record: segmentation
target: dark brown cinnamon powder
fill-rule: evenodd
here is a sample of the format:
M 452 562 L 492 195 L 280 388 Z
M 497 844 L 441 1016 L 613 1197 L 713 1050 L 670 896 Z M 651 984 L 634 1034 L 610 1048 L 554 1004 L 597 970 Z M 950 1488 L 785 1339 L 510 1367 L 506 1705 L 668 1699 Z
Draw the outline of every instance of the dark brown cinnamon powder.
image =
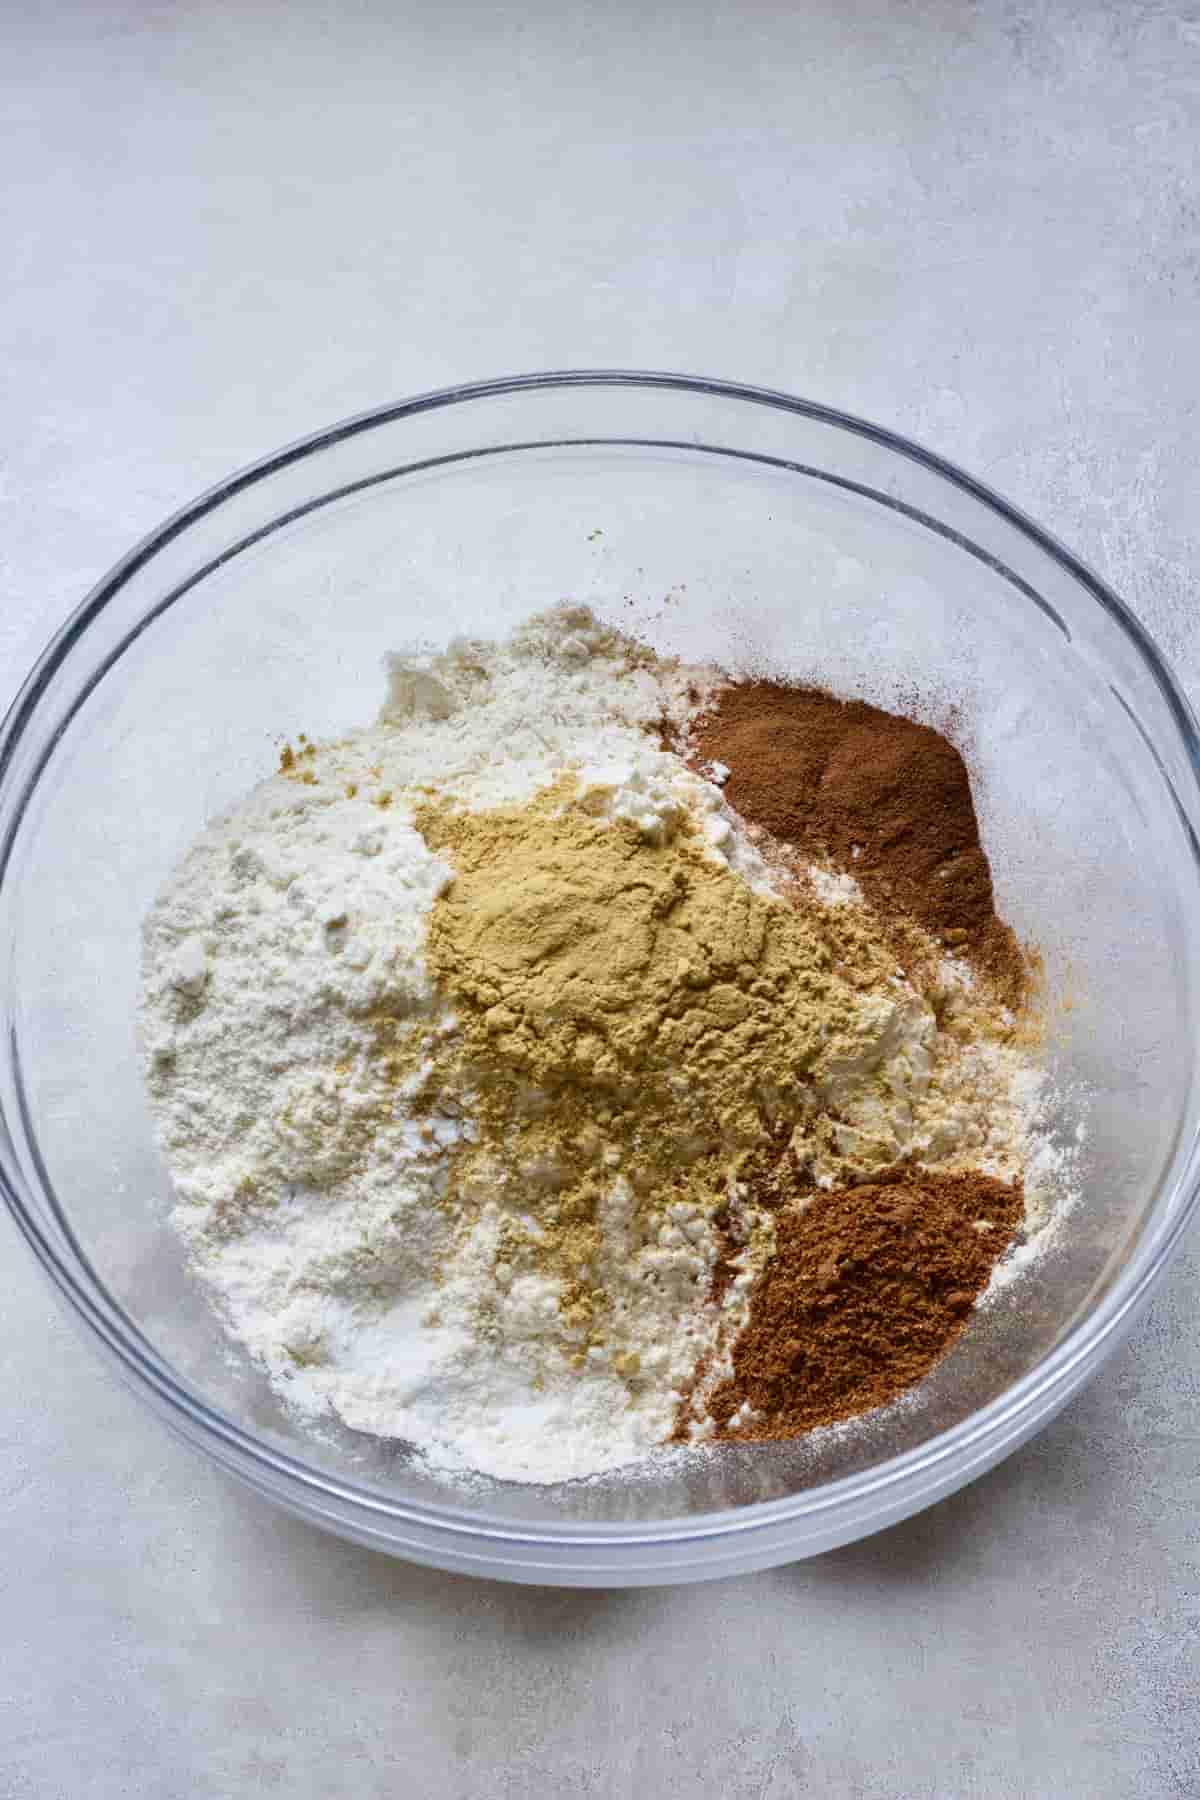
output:
M 760 1202 L 776 1206 L 777 1251 L 755 1289 L 750 1318 L 733 1351 L 733 1375 L 718 1388 L 708 1404 L 720 1437 L 759 1440 L 790 1438 L 885 1405 L 926 1375 L 958 1339 L 997 1259 L 1011 1242 L 1023 1214 L 1022 1189 L 975 1172 L 948 1174 L 914 1172 L 891 1181 L 812 1195 L 801 1209 L 787 1193 L 786 1165 L 752 1183 Z M 733 1427 L 729 1421 L 747 1401 L 756 1416 Z
M 748 680 L 726 688 L 693 733 L 696 763 L 722 762 L 731 772 L 724 790 L 731 805 L 747 820 L 809 857 L 825 857 L 857 878 L 869 901 L 884 915 L 904 913 L 991 978 L 1008 1004 L 1018 1005 L 1026 983 L 1023 959 L 1013 932 L 996 914 L 990 867 L 981 845 L 967 768 L 955 745 L 934 729 L 859 701 L 843 701 L 819 690 Z

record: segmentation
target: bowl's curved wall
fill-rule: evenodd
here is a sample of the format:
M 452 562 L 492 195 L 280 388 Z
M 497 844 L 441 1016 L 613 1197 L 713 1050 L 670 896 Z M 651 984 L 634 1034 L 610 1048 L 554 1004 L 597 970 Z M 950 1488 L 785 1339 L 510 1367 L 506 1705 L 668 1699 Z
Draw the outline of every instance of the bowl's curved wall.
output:
M 778 397 L 677 378 L 581 376 L 493 384 L 383 410 L 267 460 L 167 524 L 84 603 L 15 705 L 0 743 L 0 946 L 4 961 L 0 1169 L 19 1221 L 73 1306 L 172 1425 L 273 1497 L 342 1531 L 427 1560 L 525 1579 L 619 1582 L 721 1573 L 820 1550 L 901 1516 L 989 1466 L 1058 1407 L 1129 1324 L 1195 1191 L 1198 872 L 1196 742 L 1190 714 L 1140 630 L 1098 584 L 1032 527 L 954 472 L 876 429 Z M 141 1093 L 134 1032 L 141 916 L 173 861 L 207 818 L 273 767 L 281 735 L 322 736 L 361 722 L 379 703 L 382 653 L 408 642 L 496 632 L 567 594 L 668 649 L 742 666 L 759 663 L 951 722 L 976 771 L 984 830 L 1006 914 L 1045 949 L 1053 1006 L 1055 1072 L 1067 1087 L 1061 1130 L 1087 1117 L 1080 1159 L 1086 1195 L 1061 1243 L 985 1314 L 916 1398 L 871 1426 L 792 1444 L 679 1458 L 658 1477 L 553 1489 L 483 1486 L 466 1496 L 429 1482 L 400 1452 L 332 1432 L 320 1443 L 294 1429 L 254 1371 L 232 1354 L 187 1281 L 165 1219 L 168 1196 Z

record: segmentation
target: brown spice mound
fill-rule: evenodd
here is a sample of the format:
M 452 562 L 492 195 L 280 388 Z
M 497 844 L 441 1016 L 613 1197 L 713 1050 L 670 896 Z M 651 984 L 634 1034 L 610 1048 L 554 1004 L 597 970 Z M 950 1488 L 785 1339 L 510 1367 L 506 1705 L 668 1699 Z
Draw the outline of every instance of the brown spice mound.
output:
M 733 1375 L 716 1389 L 707 1406 L 720 1437 L 757 1440 L 791 1438 L 884 1405 L 925 1376 L 958 1339 L 999 1255 L 1007 1248 L 1022 1217 L 1022 1189 L 975 1172 L 947 1174 L 912 1172 L 895 1181 L 814 1194 L 801 1209 L 787 1200 L 776 1214 L 777 1248 L 755 1291 L 749 1320 L 733 1351 Z M 760 1200 L 779 1204 L 778 1175 L 761 1182 Z M 747 1401 L 757 1415 L 732 1427 L 729 1420 Z
M 694 762 L 720 762 L 731 769 L 724 795 L 742 817 L 811 857 L 825 857 L 856 876 L 868 899 L 885 915 L 902 911 L 993 979 L 1006 1003 L 1018 1005 L 1024 988 L 1024 963 L 1014 933 L 996 916 L 990 867 L 981 845 L 967 768 L 955 745 L 934 729 L 859 701 L 843 701 L 819 690 L 748 680 L 727 687 L 694 730 Z

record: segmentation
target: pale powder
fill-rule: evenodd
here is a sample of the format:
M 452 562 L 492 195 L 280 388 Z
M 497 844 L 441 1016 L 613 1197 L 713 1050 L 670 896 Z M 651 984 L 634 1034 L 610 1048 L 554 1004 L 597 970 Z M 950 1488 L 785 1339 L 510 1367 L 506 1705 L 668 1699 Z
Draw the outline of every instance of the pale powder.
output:
M 669 1119 L 684 1181 L 673 1196 L 630 1178 L 655 1169 L 655 1154 L 621 1123 L 637 1096 L 637 1006 L 617 1005 L 590 1061 L 586 1028 L 569 1043 L 535 974 L 543 955 L 569 957 L 582 920 L 598 951 L 656 971 L 675 909 L 696 909 L 695 943 L 654 990 L 688 1000 L 682 1016 L 719 1019 L 750 1055 L 755 1007 L 765 1028 L 763 1119 L 810 1134 L 814 1159 L 858 1158 L 889 1108 L 896 1146 L 912 1146 L 940 1068 L 1015 1086 L 1002 1065 L 971 1075 L 966 1044 L 939 1024 L 936 995 L 861 958 L 864 922 L 845 883 L 815 887 L 793 930 L 822 938 L 835 967 L 797 960 L 804 978 L 825 982 L 839 1026 L 825 1034 L 780 1016 L 779 989 L 751 992 L 777 949 L 759 914 L 787 916 L 779 880 L 719 792 L 647 737 L 661 718 L 682 718 L 712 674 L 659 664 L 575 607 L 529 622 L 505 645 L 466 644 L 394 667 L 386 719 L 334 745 L 308 746 L 206 834 L 168 885 L 147 924 L 144 1023 L 151 1091 L 193 1261 L 232 1330 L 299 1410 L 414 1443 L 433 1468 L 547 1481 L 609 1468 L 646 1454 L 669 1434 L 679 1395 L 723 1337 L 709 1297 L 714 1199 L 753 1117 L 735 1081 L 716 1134 L 685 1073 L 690 1058 L 711 1076 L 719 1065 L 660 1008 L 665 1051 L 649 1085 L 655 1120 Z M 490 999 L 489 939 L 504 944 L 508 909 L 489 907 L 484 870 L 454 929 L 427 931 L 470 892 L 472 835 L 496 831 L 499 809 L 517 855 L 527 827 L 540 857 L 553 831 L 582 834 L 602 876 L 613 852 L 656 869 L 644 902 L 610 891 L 615 923 L 571 899 L 567 941 L 557 948 L 526 910 L 511 967 Z M 520 1086 L 533 1121 L 567 1089 L 602 1080 L 609 1092 L 564 1164 L 515 1163 L 495 1131 Z M 739 1257 L 723 1321 L 737 1318 L 767 1238 L 730 1177 L 723 1195 Z M 728 969 L 709 906 L 721 882 L 739 953 Z M 585 955 L 574 975 L 594 989 L 579 1018 L 614 987 Z M 957 1155 L 971 1119 L 950 1108 L 938 1154 Z M 829 1109 L 851 1120 L 861 1099 L 855 1145 L 828 1140 Z M 692 888 L 686 904 L 661 872 L 675 858 Z M 539 948 L 530 983 L 519 949 L 525 927 Z M 778 1027 L 796 1056 L 795 1069 L 766 1042 Z M 1006 1125 L 1015 1147 L 1028 1116 Z

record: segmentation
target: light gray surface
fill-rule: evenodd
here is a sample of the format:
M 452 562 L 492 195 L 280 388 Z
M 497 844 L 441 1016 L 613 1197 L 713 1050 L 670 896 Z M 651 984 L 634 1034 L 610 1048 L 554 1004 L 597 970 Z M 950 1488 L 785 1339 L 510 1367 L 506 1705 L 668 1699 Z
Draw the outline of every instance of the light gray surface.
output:
M 479 375 L 579 363 L 673 367 L 780 385 L 891 423 L 956 458 L 1057 530 L 1135 602 L 1200 697 L 1195 577 L 1198 530 L 1200 6 L 1129 0 L 1103 4 L 669 4 L 233 6 L 75 1 L 45 23 L 6 7 L 0 63 L 5 264 L 0 313 L 6 454 L 0 558 L 0 701 L 50 629 L 117 555 L 167 511 L 236 465 L 320 423 L 404 393 Z M 992 1476 L 902 1528 L 818 1561 L 707 1588 L 607 1595 L 504 1589 L 392 1564 L 296 1526 L 236 1492 L 140 1414 L 61 1319 L 8 1227 L 0 1298 L 0 1797 L 394 1796 L 828 1796 L 1144 1800 L 1197 1795 L 1197 1245 L 1194 1238 L 1137 1338 L 1056 1425 Z

